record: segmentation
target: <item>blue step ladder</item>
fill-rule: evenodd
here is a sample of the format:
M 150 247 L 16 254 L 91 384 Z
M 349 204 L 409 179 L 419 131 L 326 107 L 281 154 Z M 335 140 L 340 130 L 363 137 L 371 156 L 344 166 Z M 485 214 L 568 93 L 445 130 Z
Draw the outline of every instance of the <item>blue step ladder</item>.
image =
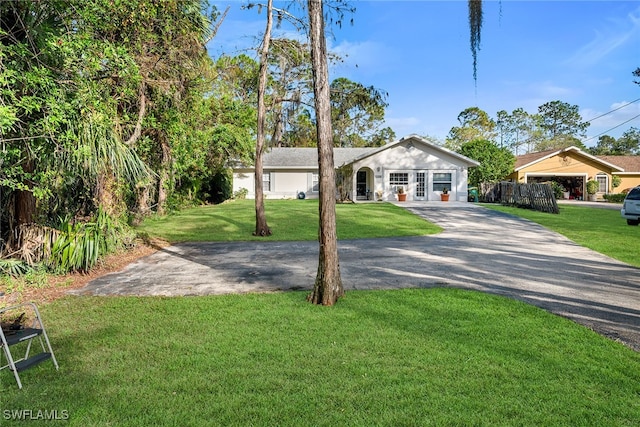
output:
M 32 313 L 34 318 L 30 327 L 23 327 L 19 324 L 11 325 L 14 327 L 0 328 L 0 342 L 7 364 L 0 367 L 0 371 L 4 369 L 8 369 L 12 371 L 19 388 L 23 387 L 18 373 L 37 365 L 47 360 L 51 360 L 58 371 L 59 367 L 43 324 L 41 316 L 37 307 L 34 303 L 29 302 L 0 309 L 0 317 L 7 312 L 17 312 L 22 311 Z M 11 347 L 22 343 L 26 343 L 26 349 L 23 357 L 14 358 L 11 351 Z M 40 343 L 41 351 L 37 351 L 37 345 L 33 355 L 31 355 L 32 343 L 35 339 Z M 0 364 L 2 359 L 0 354 Z

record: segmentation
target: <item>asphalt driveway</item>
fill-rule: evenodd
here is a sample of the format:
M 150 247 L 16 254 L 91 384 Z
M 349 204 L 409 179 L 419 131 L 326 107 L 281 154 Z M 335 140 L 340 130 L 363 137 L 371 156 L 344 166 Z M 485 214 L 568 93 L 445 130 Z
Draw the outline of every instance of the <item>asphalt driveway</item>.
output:
M 431 236 L 340 241 L 339 245 L 341 273 L 345 290 L 448 286 L 479 290 L 522 300 L 578 322 L 640 351 L 640 270 L 579 246 L 560 235 L 531 222 L 467 203 L 409 203 L 402 206 L 442 226 L 445 232 Z M 318 252 L 317 242 L 266 242 L 192 243 L 170 246 L 130 264 L 122 271 L 100 277 L 74 293 L 100 295 L 199 295 L 286 290 L 311 289 L 316 275 Z

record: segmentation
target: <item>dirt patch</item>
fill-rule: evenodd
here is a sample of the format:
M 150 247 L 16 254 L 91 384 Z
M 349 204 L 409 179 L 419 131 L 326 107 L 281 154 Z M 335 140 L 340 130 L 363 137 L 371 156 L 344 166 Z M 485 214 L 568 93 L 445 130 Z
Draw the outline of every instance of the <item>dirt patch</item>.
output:
M 31 301 L 39 305 L 51 302 L 66 295 L 69 290 L 81 288 L 91 281 L 103 275 L 122 270 L 127 265 L 141 258 L 149 255 L 164 247 L 169 246 L 168 242 L 162 240 L 152 239 L 150 240 L 138 241 L 134 247 L 111 254 L 101 259 L 93 269 L 86 273 L 72 273 L 60 276 L 50 276 L 45 286 L 39 287 L 27 287 L 23 290 L 5 294 L 0 301 L 5 306 Z M 6 289 L 0 289 L 3 293 Z

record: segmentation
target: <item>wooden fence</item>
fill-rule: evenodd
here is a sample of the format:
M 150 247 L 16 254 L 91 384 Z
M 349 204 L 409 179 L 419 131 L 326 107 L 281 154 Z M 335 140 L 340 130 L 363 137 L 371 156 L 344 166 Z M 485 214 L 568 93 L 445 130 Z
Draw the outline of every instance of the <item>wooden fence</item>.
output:
M 481 184 L 481 196 L 485 202 L 497 202 L 504 205 L 515 206 L 545 212 L 559 214 L 559 209 L 552 189 L 549 184 L 526 184 L 511 182 L 502 182 L 495 184 Z

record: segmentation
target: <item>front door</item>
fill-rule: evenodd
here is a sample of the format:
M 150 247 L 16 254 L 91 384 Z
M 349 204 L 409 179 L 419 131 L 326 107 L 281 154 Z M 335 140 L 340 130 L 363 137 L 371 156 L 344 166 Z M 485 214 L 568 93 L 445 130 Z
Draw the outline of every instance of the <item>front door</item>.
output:
M 367 171 L 358 171 L 356 178 L 356 200 L 367 200 Z

